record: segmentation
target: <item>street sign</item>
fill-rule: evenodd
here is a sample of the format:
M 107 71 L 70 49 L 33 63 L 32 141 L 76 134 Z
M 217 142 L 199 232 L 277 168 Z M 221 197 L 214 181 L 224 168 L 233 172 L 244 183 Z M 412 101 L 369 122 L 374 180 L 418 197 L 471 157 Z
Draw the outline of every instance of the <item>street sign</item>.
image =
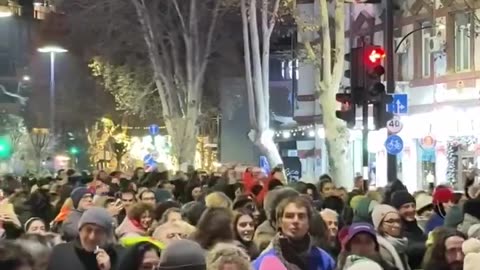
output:
M 148 166 L 153 166 L 151 165 L 155 164 L 155 160 L 153 156 L 151 154 L 147 154 L 144 158 L 143 160 L 145 165 Z
M 387 112 L 389 112 L 398 115 L 403 115 L 408 113 L 408 95 L 406 94 L 393 94 L 392 97 L 392 103 L 388 104 L 387 105 Z
M 396 118 L 396 117 L 388 121 L 387 122 L 387 126 L 386 124 L 387 129 L 390 134 L 396 134 L 398 133 L 403 129 L 403 125 L 399 118 Z
M 153 136 L 157 135 L 158 133 L 159 135 L 159 131 L 160 127 L 158 125 L 154 124 L 153 124 L 149 126 L 149 134 Z
M 388 154 L 392 155 L 396 155 L 402 152 L 404 145 L 403 140 L 397 135 L 392 135 L 388 136 L 386 141 L 385 142 L 385 147 Z

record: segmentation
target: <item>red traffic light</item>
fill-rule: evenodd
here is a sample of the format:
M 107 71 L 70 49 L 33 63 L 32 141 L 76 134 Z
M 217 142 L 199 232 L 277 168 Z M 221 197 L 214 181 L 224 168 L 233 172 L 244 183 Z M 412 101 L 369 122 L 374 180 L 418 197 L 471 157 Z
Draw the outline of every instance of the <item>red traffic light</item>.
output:
M 366 52 L 367 61 L 372 64 L 376 65 L 380 64 L 382 60 L 386 57 L 385 51 L 380 47 L 371 47 L 373 48 L 368 48 Z

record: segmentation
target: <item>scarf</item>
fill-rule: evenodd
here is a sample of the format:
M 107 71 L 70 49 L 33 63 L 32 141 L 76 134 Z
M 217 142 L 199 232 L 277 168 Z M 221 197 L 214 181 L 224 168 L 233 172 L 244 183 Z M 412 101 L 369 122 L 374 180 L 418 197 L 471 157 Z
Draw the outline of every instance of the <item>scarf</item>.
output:
M 300 270 L 308 268 L 309 258 L 309 254 L 312 246 L 311 245 L 312 242 L 309 235 L 307 234 L 304 239 L 296 241 L 291 240 L 279 233 L 273 238 L 272 243 L 275 254 L 285 267 L 289 270 Z
M 408 239 L 404 237 L 402 238 L 393 237 L 388 235 L 386 235 L 384 236 L 387 241 L 392 244 L 393 248 L 394 247 L 398 254 L 405 254 L 407 249 L 408 243 Z

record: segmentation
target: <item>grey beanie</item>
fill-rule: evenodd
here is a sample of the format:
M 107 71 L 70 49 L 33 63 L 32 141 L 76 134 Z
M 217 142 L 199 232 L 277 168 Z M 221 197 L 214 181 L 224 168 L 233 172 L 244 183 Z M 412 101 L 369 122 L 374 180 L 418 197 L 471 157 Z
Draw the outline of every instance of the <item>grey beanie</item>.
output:
M 108 235 L 109 234 L 111 233 L 113 229 L 113 225 L 114 221 L 112 217 L 108 211 L 104 208 L 98 207 L 92 207 L 84 212 L 81 217 L 79 221 L 79 224 L 78 229 L 80 230 L 84 225 L 89 224 L 93 224 L 98 226 L 104 228 Z
M 194 270 L 206 270 L 206 253 L 199 244 L 193 241 L 185 239 L 177 240 L 168 245 L 166 249 L 162 252 L 159 266 L 158 270 Z

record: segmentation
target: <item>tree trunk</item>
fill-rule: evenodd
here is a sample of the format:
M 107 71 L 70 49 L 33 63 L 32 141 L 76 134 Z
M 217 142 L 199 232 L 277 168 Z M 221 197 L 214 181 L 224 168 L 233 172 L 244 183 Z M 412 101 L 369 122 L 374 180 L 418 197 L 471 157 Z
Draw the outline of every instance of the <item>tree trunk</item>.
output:
M 352 186 L 352 181 L 349 169 L 351 165 L 348 160 L 349 137 L 349 133 L 345 123 L 336 118 L 336 103 L 331 101 L 335 99 L 336 90 L 331 86 L 326 86 L 330 89 L 321 92 L 319 99 L 322 109 L 323 119 L 323 123 L 325 131 L 325 142 L 328 155 L 329 173 L 337 185 L 346 187 L 348 188 Z
M 170 118 L 165 120 L 167 131 L 171 138 L 172 148 L 172 154 L 176 159 L 179 165 L 186 163 L 189 165 L 194 165 L 197 141 L 197 137 L 198 131 L 196 124 L 197 119 L 197 115 L 189 112 L 189 116 L 185 118 Z
M 273 138 L 273 132 L 269 130 L 258 133 L 252 129 L 248 135 L 250 139 L 260 150 L 267 158 L 271 167 L 272 168 L 281 165 L 283 165 L 283 161 L 275 144 Z

